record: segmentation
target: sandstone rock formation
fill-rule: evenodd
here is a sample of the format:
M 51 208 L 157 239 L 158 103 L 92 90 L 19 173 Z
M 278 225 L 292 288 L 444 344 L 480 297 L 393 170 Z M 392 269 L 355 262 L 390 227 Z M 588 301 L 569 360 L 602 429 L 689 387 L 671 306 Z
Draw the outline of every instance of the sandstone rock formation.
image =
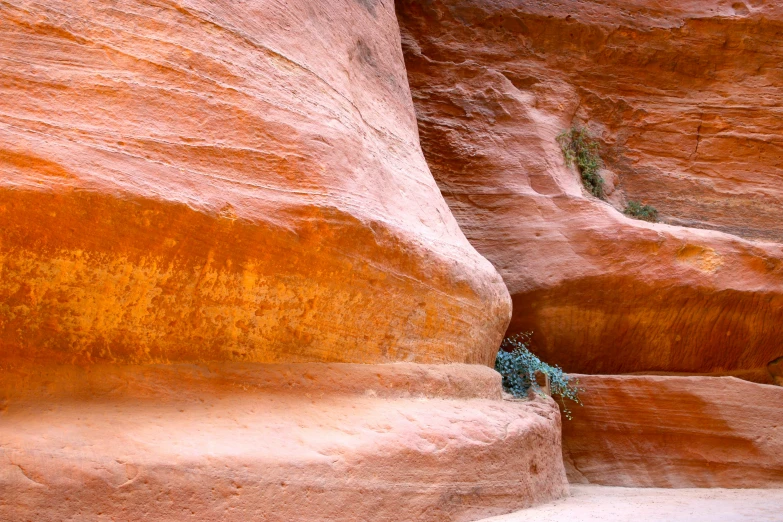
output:
M 613 373 L 652 371 L 719 373 L 746 371 L 769 381 L 766 364 L 783 354 L 783 252 L 781 220 L 781 133 L 777 125 L 783 100 L 779 86 L 783 9 L 770 3 L 658 2 L 494 0 L 397 1 L 404 51 L 425 155 L 444 196 L 471 243 L 497 267 L 511 291 L 514 309 L 510 332 L 533 330 L 536 354 L 572 372 Z M 602 140 L 609 202 L 587 195 L 574 169 L 566 166 L 555 137 L 577 123 L 588 123 Z M 621 215 L 628 199 L 656 205 L 667 224 L 650 224 Z
M 561 497 L 567 492 L 557 407 L 550 399 L 522 402 L 502 400 L 499 375 L 489 368 L 510 318 L 510 296 L 499 274 L 467 241 L 441 195 L 421 152 L 393 4 L 374 0 L 115 2 L 13 0 L 0 4 L 0 338 L 0 520 L 309 520 L 474 520 Z
M 509 295 L 496 271 L 469 245 L 439 193 L 421 154 L 393 6 L 373 0 L 250 2 L 188 0 L 176 3 L 13 0 L 0 5 L 0 328 L 0 357 L 6 361 L 149 363 L 153 362 L 231 360 L 239 361 L 468 362 L 490 364 L 509 319 Z
M 774 383 L 780 386 L 783 386 L 783 357 L 780 357 L 773 361 L 768 364 L 768 369 L 770 377 L 773 379 Z
M 628 487 L 668 487 L 783 488 L 783 413 L 783 387 L 757 384 L 729 377 L 611 376 L 578 376 L 584 388 L 581 396 L 585 407 L 576 407 L 572 421 L 563 423 L 564 457 L 570 481 Z
M 124 367 L 95 365 L 86 370 L 68 367 L 45 371 L 8 371 L 2 380 L 0 426 L 0 520 L 213 520 L 244 522 L 252 520 L 285 521 L 469 521 L 508 512 L 565 495 L 568 487 L 560 453 L 560 415 L 551 398 L 522 403 L 500 400 L 500 375 L 480 365 L 386 365 L 217 363 L 207 369 L 186 365 Z

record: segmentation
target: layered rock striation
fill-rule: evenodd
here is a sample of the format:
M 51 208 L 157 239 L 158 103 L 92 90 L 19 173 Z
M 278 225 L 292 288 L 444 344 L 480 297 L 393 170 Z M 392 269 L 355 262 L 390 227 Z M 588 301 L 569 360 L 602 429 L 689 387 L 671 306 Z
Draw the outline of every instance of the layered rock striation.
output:
M 0 337 L 0 520 L 142 519 L 147 520 L 475 520 L 564 496 L 568 487 L 561 456 L 560 415 L 551 398 L 524 402 L 502 400 L 500 376 L 489 368 L 510 318 L 510 297 L 500 275 L 466 240 L 432 177 L 422 153 L 392 3 L 367 0 L 252 2 L 188 0 L 184 2 L 11 1 L 0 4 Z
M 773 66 L 782 50 L 775 35 L 783 25 L 783 12 L 774 5 L 659 2 L 619 2 L 437 0 L 432 2 L 397 2 L 404 52 L 425 155 L 438 184 L 470 242 L 498 268 L 512 294 L 514 309 L 510 332 L 533 331 L 537 354 L 571 372 L 612 373 L 657 371 L 703 373 L 744 373 L 769 382 L 768 363 L 780 356 L 783 333 L 783 247 L 780 241 L 780 130 L 775 126 L 783 99 L 777 89 L 779 69 Z M 587 123 L 601 141 L 607 202 L 586 193 L 575 169 L 566 165 L 556 138 L 565 128 Z M 651 204 L 661 212 L 662 224 L 634 220 L 621 212 L 628 200 Z
M 783 387 L 758 384 L 729 377 L 617 376 L 582 375 L 579 379 L 584 389 L 581 395 L 585 407 L 577 407 L 572 421 L 563 424 L 563 450 L 570 481 L 628 487 L 658 487 L 783 488 L 783 416 L 780 410 L 783 399 Z
M 390 4 L 371 1 L 252 3 L 189 1 L 177 3 L 57 1 L 42 3 L 19 0 L 0 6 L 0 232 L 0 357 L 6 362 L 119 363 L 238 361 L 468 362 L 490 364 L 509 317 L 509 295 L 494 268 L 469 245 L 438 191 L 420 151 L 395 14 Z

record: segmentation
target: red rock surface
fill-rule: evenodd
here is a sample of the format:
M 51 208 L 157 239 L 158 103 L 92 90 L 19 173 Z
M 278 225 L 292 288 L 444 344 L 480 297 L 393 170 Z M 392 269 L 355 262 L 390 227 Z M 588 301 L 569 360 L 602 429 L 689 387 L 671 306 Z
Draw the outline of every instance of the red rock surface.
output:
M 501 400 L 499 375 L 484 366 L 464 366 L 299 364 L 264 365 L 221 363 L 206 368 L 190 365 L 110 366 L 4 369 L 0 381 L 0 519 L 46 521 L 79 520 L 173 520 L 272 521 L 353 520 L 468 521 L 504 513 L 564 496 L 569 491 L 560 453 L 560 415 L 551 398 L 525 402 Z
M 783 387 L 757 384 L 730 377 L 611 376 L 578 376 L 584 389 L 581 395 L 585 407 L 574 407 L 573 420 L 563 424 L 564 459 L 571 481 L 614 486 L 684 488 L 693 487 L 754 488 L 783 488 Z
M 775 36 L 783 27 L 783 11 L 774 4 L 653 1 L 622 2 L 506 0 L 438 0 L 427 2 L 397 1 L 406 61 L 425 155 L 435 178 L 469 241 L 497 267 L 511 291 L 514 309 L 510 332 L 533 331 L 535 353 L 571 372 L 614 373 L 653 371 L 724 373 L 745 370 L 766 377 L 766 365 L 781 354 L 783 331 L 783 246 L 751 239 L 781 239 L 780 130 L 776 125 L 783 97 L 778 90 L 780 39 Z M 561 131 L 586 120 L 602 140 L 610 202 L 587 195 L 573 168 L 567 168 L 555 138 Z M 650 224 L 626 217 L 618 210 L 628 198 L 655 205 L 668 224 Z M 687 224 L 711 229 L 684 228 L 670 224 Z
M 0 358 L 70 363 L 235 360 L 239 361 L 468 362 L 490 364 L 509 317 L 509 295 L 495 269 L 468 244 L 441 196 L 421 154 L 393 6 L 373 0 L 250 2 L 192 0 L 176 3 L 17 0 L 0 6 Z

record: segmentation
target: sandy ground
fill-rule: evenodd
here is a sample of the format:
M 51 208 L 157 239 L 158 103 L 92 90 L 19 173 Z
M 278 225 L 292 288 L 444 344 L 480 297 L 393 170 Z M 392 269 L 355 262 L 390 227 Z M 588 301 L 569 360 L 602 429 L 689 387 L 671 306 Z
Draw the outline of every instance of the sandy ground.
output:
M 554 502 L 507 515 L 486 519 L 481 522 L 563 522 L 629 522 L 663 521 L 668 522 L 695 521 L 726 522 L 730 521 L 783 522 L 783 489 L 678 489 L 630 488 L 572 485 L 570 497 Z

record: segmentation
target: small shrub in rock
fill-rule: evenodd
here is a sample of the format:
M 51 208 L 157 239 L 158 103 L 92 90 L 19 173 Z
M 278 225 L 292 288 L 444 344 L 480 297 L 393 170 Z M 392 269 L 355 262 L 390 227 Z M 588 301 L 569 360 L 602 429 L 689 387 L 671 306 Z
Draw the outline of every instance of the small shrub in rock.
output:
M 558 396 L 563 407 L 564 415 L 571 421 L 572 413 L 566 405 L 565 398 L 582 405 L 578 395 L 580 391 L 578 380 L 572 379 L 557 366 L 552 366 L 543 362 L 529 350 L 530 340 L 532 334 L 528 332 L 514 335 L 503 340 L 495 362 L 495 369 L 501 374 L 503 386 L 505 390 L 516 397 L 526 397 L 530 389 L 538 393 L 543 393 L 536 382 L 535 375 L 539 370 L 548 376 L 552 395 Z
M 650 222 L 658 222 L 658 211 L 653 206 L 647 205 L 642 205 L 641 203 L 634 201 L 629 201 L 624 211 L 625 214 L 632 217 Z
M 603 165 L 602 161 L 599 155 L 599 144 L 587 127 L 575 126 L 570 129 L 562 132 L 556 138 L 561 147 L 567 164 L 571 165 L 576 164 L 581 176 L 582 183 L 589 192 L 600 199 L 604 199 L 604 181 L 599 172 Z

